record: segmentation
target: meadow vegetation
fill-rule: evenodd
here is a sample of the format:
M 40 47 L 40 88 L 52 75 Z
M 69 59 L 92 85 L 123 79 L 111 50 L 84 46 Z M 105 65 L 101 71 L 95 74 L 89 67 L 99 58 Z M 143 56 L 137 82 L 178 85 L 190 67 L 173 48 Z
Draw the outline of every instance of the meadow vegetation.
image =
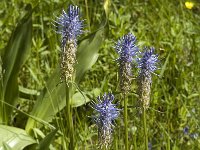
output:
M 125 149 L 124 104 L 120 89 L 120 81 L 118 73 L 119 66 L 116 60 L 119 57 L 114 47 L 118 39 L 131 32 L 137 39 L 136 45 L 142 50 L 146 46 L 153 46 L 158 57 L 158 68 L 152 76 L 152 80 L 150 104 L 146 112 L 146 126 L 148 138 L 148 149 L 186 150 L 195 150 L 200 149 L 200 56 L 200 1 L 192 1 L 193 7 L 186 7 L 185 0 L 104 0 L 59 0 L 9 0 L 1 0 L 0 5 L 0 127 L 0 150 L 41 149 L 69 149 L 70 138 L 74 139 L 72 148 L 80 150 L 90 149 L 92 150 L 99 149 L 98 140 L 98 130 L 93 118 L 94 112 L 91 101 L 96 102 L 98 96 L 111 92 L 115 97 L 113 103 L 117 104 L 120 113 L 118 117 L 113 123 L 112 141 L 108 149 L 121 150 Z M 84 22 L 84 33 L 78 37 L 77 63 L 75 67 L 76 73 L 71 94 L 71 101 L 73 125 L 73 137 L 69 137 L 68 126 L 69 122 L 66 112 L 66 98 L 65 84 L 60 82 L 60 74 L 61 36 L 55 32 L 59 29 L 55 26 L 55 22 L 62 12 L 67 9 L 70 4 L 77 5 L 80 9 L 80 15 Z M 138 99 L 137 84 L 138 69 L 134 66 L 132 71 L 133 79 L 130 92 L 127 97 L 127 107 L 128 143 L 129 149 L 147 149 L 144 140 L 144 130 L 142 118 L 142 110 Z M 15 143 L 14 148 L 11 143 Z

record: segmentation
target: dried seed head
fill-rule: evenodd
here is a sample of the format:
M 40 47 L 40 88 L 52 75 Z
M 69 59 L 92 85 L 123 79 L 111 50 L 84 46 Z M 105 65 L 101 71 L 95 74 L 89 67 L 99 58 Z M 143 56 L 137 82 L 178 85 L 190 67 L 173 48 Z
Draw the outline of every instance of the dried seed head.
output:
M 76 54 L 77 48 L 75 46 L 76 42 L 75 44 L 74 41 L 68 41 L 67 40 L 66 45 L 61 53 L 61 65 L 60 63 L 61 71 L 61 79 L 64 80 L 68 81 L 68 80 L 72 81 L 72 79 L 74 72 L 74 65 L 76 62 Z
M 143 108 L 147 109 L 149 106 L 150 100 L 151 84 L 151 77 L 141 76 L 140 75 L 138 82 L 138 91 L 139 99 L 142 104 Z

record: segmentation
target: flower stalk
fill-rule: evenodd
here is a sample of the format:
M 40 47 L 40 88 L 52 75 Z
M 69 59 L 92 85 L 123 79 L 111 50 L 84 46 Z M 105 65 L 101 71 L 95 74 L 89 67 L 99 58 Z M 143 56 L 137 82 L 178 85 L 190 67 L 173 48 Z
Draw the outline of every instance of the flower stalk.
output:
M 118 41 L 116 44 L 115 48 L 118 54 L 119 54 L 119 58 L 117 59 L 119 66 L 119 71 L 120 85 L 120 89 L 123 95 L 124 105 L 124 116 L 125 134 L 125 149 L 127 150 L 129 149 L 128 142 L 128 122 L 127 120 L 128 116 L 127 109 L 128 101 L 127 96 L 131 88 L 132 74 L 132 68 L 133 58 L 137 53 L 139 49 L 138 48 L 135 44 L 136 40 L 136 38 L 132 33 L 128 33 L 128 34 L 124 36 L 120 39 Z
M 68 9 L 68 13 L 66 13 L 63 9 L 63 12 L 56 22 L 58 25 L 58 29 L 57 33 L 61 34 L 61 50 L 62 48 L 61 55 L 61 61 L 60 65 L 61 69 L 61 79 L 64 80 L 65 80 L 65 82 L 73 81 L 74 72 L 75 72 L 74 66 L 76 62 L 77 42 L 77 37 L 83 33 L 83 22 L 80 18 L 79 12 L 79 8 L 76 6 L 70 5 Z
M 148 109 L 150 102 L 150 96 L 151 90 L 152 78 L 151 74 L 157 69 L 158 56 L 155 54 L 154 53 L 155 50 L 152 46 L 149 50 L 147 47 L 145 47 L 143 55 L 141 59 L 138 59 L 138 68 L 140 69 L 138 79 L 138 91 L 139 99 L 142 104 L 142 106 L 144 109 Z
M 72 83 L 75 79 L 74 80 L 75 75 L 75 71 L 74 66 L 76 62 L 77 42 L 77 37 L 83 33 L 82 29 L 83 27 L 83 22 L 80 18 L 79 12 L 79 8 L 76 6 L 70 5 L 67 13 L 63 10 L 62 15 L 56 19 L 59 19 L 55 22 L 58 24 L 58 29 L 57 33 L 61 34 L 61 61 L 60 65 L 61 71 L 61 79 L 63 83 L 63 80 L 66 86 L 65 90 L 66 92 L 66 109 L 67 119 L 66 117 L 67 122 L 67 126 L 66 130 L 67 130 L 66 134 L 67 134 L 69 139 L 70 139 L 69 145 L 69 149 L 71 150 L 75 149 L 74 129 L 73 124 L 72 110 L 71 103 Z
M 143 55 L 141 59 L 138 59 L 138 68 L 140 69 L 138 79 L 138 90 L 139 100 L 142 105 L 143 120 L 144 136 L 145 146 L 145 150 L 148 150 L 148 135 L 146 119 L 146 110 L 148 109 L 150 102 L 150 98 L 151 88 L 152 78 L 151 74 L 157 69 L 156 65 L 158 60 L 158 56 L 154 54 L 154 50 L 155 50 L 153 47 L 149 48 L 145 47 Z

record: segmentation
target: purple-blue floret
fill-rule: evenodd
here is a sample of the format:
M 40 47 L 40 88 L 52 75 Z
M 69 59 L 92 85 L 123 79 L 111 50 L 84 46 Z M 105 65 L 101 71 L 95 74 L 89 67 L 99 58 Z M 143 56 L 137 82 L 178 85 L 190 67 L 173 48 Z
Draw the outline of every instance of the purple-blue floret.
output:
M 150 77 L 151 75 L 152 72 L 153 74 L 155 70 L 157 70 L 158 55 L 156 54 L 154 54 L 155 49 L 154 47 L 150 47 L 149 50 L 146 46 L 145 49 L 143 50 L 145 50 L 141 59 L 138 59 L 138 68 L 140 68 L 140 77 L 141 75 L 143 76 Z
M 135 45 L 136 41 L 136 37 L 131 33 L 126 34 L 128 35 L 124 35 L 121 39 L 120 38 L 116 44 L 115 48 L 117 52 L 119 55 L 118 61 L 121 62 L 128 63 L 126 62 L 131 63 L 133 61 L 133 57 L 136 55 L 139 50 L 137 46 Z
M 183 133 L 187 135 L 189 132 L 189 127 L 187 126 L 183 129 Z
M 115 119 L 117 119 L 119 115 L 120 111 L 117 107 L 116 109 L 116 104 L 112 104 L 112 103 L 114 99 L 114 95 L 110 93 L 106 95 L 106 93 L 105 93 L 102 98 L 102 101 L 100 97 L 100 95 L 97 99 L 97 103 L 93 102 L 93 106 L 92 106 L 95 111 L 95 115 L 93 116 L 94 120 L 97 125 L 98 129 L 99 143 L 101 148 L 104 147 L 108 148 L 111 141 L 111 139 L 112 131 L 114 126 L 113 124 Z
M 79 10 L 78 6 L 76 6 L 70 5 L 68 9 L 68 13 L 67 13 L 63 10 L 62 14 L 58 19 L 56 22 L 58 25 L 58 30 L 57 32 L 62 35 L 62 47 L 64 47 L 65 46 L 67 41 L 77 41 L 77 36 L 78 36 L 83 33 L 83 20 L 80 19 Z
M 115 46 L 116 51 L 119 55 L 119 58 L 117 59 L 119 66 L 119 72 L 120 86 L 121 92 L 126 93 L 128 93 L 129 92 L 131 88 L 132 72 L 133 61 L 139 50 L 135 43 L 136 43 L 136 38 L 132 33 L 128 33 L 128 34 L 123 36 L 123 37 L 119 39 Z
M 106 96 L 106 92 L 103 96 L 103 98 L 101 101 L 100 95 L 97 99 L 98 103 L 96 105 L 94 102 L 93 107 L 95 109 L 96 113 L 97 113 L 95 117 L 95 121 L 99 127 L 103 128 L 102 129 L 106 128 L 110 128 L 111 127 L 113 122 L 119 115 L 119 109 L 116 108 L 116 104 L 112 104 L 112 103 L 114 99 L 114 95 L 110 93 L 107 95 Z

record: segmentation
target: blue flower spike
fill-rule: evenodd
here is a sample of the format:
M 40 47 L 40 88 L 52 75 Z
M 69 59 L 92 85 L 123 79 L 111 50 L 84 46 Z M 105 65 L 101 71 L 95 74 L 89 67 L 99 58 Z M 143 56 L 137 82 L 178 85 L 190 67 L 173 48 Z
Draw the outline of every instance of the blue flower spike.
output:
M 114 127 L 113 122 L 114 124 L 114 120 L 118 118 L 120 111 L 117 107 L 116 109 L 116 104 L 112 104 L 112 103 L 114 99 L 114 95 L 110 93 L 106 95 L 106 93 L 105 93 L 102 98 L 102 101 L 100 97 L 100 95 L 97 99 L 97 103 L 93 102 L 92 106 L 95 111 L 95 115 L 93 117 L 96 124 L 98 128 L 99 145 L 101 149 L 102 148 L 105 147 L 106 149 L 108 148 L 110 143 L 111 143 L 112 132 Z
M 60 17 L 58 17 L 56 22 L 58 27 L 58 29 L 57 33 L 60 34 L 61 34 L 61 50 L 62 48 L 61 57 L 61 65 L 60 63 L 61 71 L 61 78 L 62 80 L 66 80 L 67 83 L 69 81 L 67 80 L 72 80 L 73 75 L 74 71 L 74 65 L 76 62 L 77 43 L 77 39 L 83 32 L 83 20 L 80 19 L 79 10 L 78 6 L 76 6 L 70 5 L 67 13 L 63 10 L 63 11 Z
M 130 91 L 130 87 L 132 78 L 132 65 L 134 58 L 134 56 L 136 56 L 139 50 L 139 48 L 135 45 L 136 41 L 136 37 L 131 33 L 127 33 L 129 34 L 125 35 L 121 38 L 120 38 L 116 44 L 115 48 L 117 53 L 119 54 L 119 58 L 117 60 L 119 64 L 119 68 L 120 84 L 121 90 L 123 93 L 127 93 Z
M 153 48 L 155 47 L 151 47 L 149 48 L 145 47 L 144 50 L 143 55 L 141 59 L 138 59 L 138 68 L 140 69 L 139 72 L 138 89 L 139 98 L 142 103 L 144 109 L 147 109 L 149 106 L 150 100 L 150 96 L 151 88 L 152 78 L 151 74 L 154 73 L 155 70 L 157 70 L 158 56 L 157 54 L 154 54 L 155 49 Z
M 79 10 L 78 6 L 76 6 L 70 5 L 68 9 L 68 13 L 67 13 L 63 10 L 62 14 L 61 15 L 56 23 L 58 24 L 58 31 L 57 33 L 61 34 L 62 38 L 62 48 L 63 46 L 64 48 L 68 41 L 72 41 L 76 43 L 77 41 L 77 37 L 83 33 L 83 20 L 80 19 Z
M 154 54 L 155 49 L 154 47 L 150 47 L 149 50 L 146 46 L 144 49 L 145 50 L 142 57 L 138 62 L 138 68 L 140 68 L 140 76 L 144 76 L 152 78 L 151 77 L 151 73 L 154 73 L 155 70 L 157 70 L 158 55 L 156 54 Z

